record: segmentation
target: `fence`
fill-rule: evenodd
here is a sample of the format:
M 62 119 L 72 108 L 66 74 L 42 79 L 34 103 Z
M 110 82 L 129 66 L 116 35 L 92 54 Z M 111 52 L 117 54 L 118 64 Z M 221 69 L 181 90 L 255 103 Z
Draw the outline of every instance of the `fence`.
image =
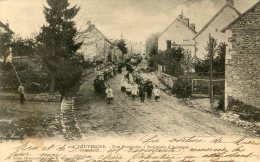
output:
M 192 79 L 192 95 L 208 95 L 209 97 L 210 91 L 210 80 L 208 79 Z M 223 95 L 224 93 L 225 83 L 225 79 L 216 79 L 218 80 L 213 80 L 213 94 L 216 95 Z
M 187 87 L 191 87 L 192 95 L 195 96 L 206 97 L 204 96 L 209 97 L 210 91 L 210 86 L 209 76 L 205 75 L 201 75 L 200 73 L 189 73 L 185 75 L 179 76 L 178 78 L 164 73 L 164 67 L 160 65 L 158 67 L 157 75 L 160 80 L 166 85 L 171 88 L 175 86 L 177 82 L 179 83 L 183 83 L 182 85 Z M 218 73 L 213 75 L 213 92 L 215 96 L 221 96 L 224 94 L 225 82 L 224 75 L 223 77 L 222 73 Z

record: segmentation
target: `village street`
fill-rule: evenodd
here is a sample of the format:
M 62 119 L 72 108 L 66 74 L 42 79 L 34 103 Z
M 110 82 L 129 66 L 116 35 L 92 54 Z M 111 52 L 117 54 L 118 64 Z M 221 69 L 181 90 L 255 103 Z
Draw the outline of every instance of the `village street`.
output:
M 156 102 L 153 100 L 146 99 L 144 104 L 140 102 L 139 98 L 134 101 L 125 94 L 120 91 L 120 82 L 124 74 L 118 74 L 115 78 L 107 80 L 106 85 L 110 85 L 114 89 L 115 97 L 113 104 L 109 105 L 102 99 L 93 95 L 93 81 L 96 74 L 92 74 L 82 86 L 79 94 L 83 100 L 83 98 L 89 100 L 75 108 L 76 117 L 78 118 L 79 126 L 84 137 L 86 136 L 127 135 L 139 135 L 145 133 L 147 134 L 152 133 L 168 135 L 183 136 L 196 135 L 200 136 L 217 135 L 240 135 L 251 136 L 248 132 L 242 128 L 236 127 L 210 114 L 205 113 L 192 108 L 188 107 L 181 103 L 174 97 L 162 92 L 160 102 Z M 145 78 L 149 78 L 154 82 L 158 82 L 154 74 L 155 73 L 144 73 L 141 75 Z M 140 66 L 145 66 L 144 61 Z
M 242 128 L 234 126 L 232 124 L 222 120 L 215 116 L 187 106 L 174 97 L 162 92 L 160 102 L 156 102 L 152 99 L 146 99 L 145 103 L 141 103 L 139 97 L 134 101 L 124 93 L 120 92 L 120 82 L 126 71 L 124 70 L 122 74 L 118 74 L 113 78 L 111 78 L 104 84 L 109 85 L 113 88 L 115 96 L 113 104 L 108 105 L 103 98 L 94 95 L 93 88 L 93 82 L 98 72 L 91 73 L 87 76 L 77 95 L 75 109 L 65 117 L 68 122 L 69 128 L 64 131 L 64 127 L 61 126 L 60 105 L 58 102 L 54 103 L 44 102 L 34 102 L 30 101 L 23 105 L 19 105 L 18 101 L 6 100 L 1 99 L 0 116 L 1 138 L 15 138 L 40 137 L 48 138 L 53 137 L 70 138 L 70 139 L 93 136 L 132 136 L 146 134 L 156 134 L 180 136 L 191 136 L 195 135 L 200 136 L 218 135 L 229 136 L 233 135 L 244 136 L 255 136 L 250 132 Z M 163 85 L 159 83 L 154 73 L 141 73 L 143 78 L 151 80 L 161 88 Z M 147 65 L 144 60 L 138 68 L 143 68 Z

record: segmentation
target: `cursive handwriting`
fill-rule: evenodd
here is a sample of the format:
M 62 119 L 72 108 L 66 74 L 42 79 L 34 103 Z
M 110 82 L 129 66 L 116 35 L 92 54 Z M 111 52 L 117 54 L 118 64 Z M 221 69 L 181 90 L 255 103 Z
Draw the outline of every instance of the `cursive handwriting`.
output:
M 208 162 L 218 162 L 255 161 L 260 161 L 259 148 L 259 139 L 252 139 L 244 137 L 235 138 L 215 137 L 200 137 L 196 136 L 184 137 L 173 137 L 167 138 L 156 135 L 152 136 L 147 136 L 134 141 L 131 145 L 131 141 L 127 141 L 118 143 L 116 140 L 102 143 L 102 145 L 95 145 L 94 141 L 91 144 L 84 144 L 84 142 L 63 143 L 59 144 L 55 143 L 47 143 L 42 146 L 36 146 L 29 142 L 17 145 L 10 151 L 6 155 L 2 160 L 0 156 L 0 161 L 42 161 L 47 162 L 60 161 L 64 161 L 68 162 L 73 161 L 96 162 L 112 161 L 115 162 L 156 162 L 154 161 L 163 162 L 199 162 L 203 161 Z M 89 143 L 89 141 L 85 142 Z

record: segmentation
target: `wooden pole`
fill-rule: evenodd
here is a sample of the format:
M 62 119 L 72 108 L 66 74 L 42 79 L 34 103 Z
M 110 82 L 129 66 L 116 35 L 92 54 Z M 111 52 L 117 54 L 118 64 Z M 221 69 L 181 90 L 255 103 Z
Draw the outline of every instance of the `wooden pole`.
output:
M 214 43 L 211 37 L 211 34 L 209 34 L 209 49 L 208 49 L 210 57 L 210 100 L 211 108 L 213 108 L 213 43 Z

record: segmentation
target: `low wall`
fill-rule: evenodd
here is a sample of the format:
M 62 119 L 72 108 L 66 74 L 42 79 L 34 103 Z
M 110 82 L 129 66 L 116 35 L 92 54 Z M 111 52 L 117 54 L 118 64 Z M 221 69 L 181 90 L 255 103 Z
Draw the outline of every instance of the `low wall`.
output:
M 161 72 L 157 74 L 158 79 L 167 86 L 171 88 L 172 88 L 175 83 L 176 83 L 177 79 L 177 78 L 167 74 Z
M 42 93 L 38 94 L 26 94 L 26 97 L 28 101 L 32 101 L 49 102 L 60 102 L 61 100 L 61 96 L 58 94 L 51 94 L 45 93 Z M 0 95 L 0 99 L 6 99 L 15 100 L 19 100 L 19 96 L 20 97 L 18 93 L 17 94 L 15 93 L 1 93 Z

